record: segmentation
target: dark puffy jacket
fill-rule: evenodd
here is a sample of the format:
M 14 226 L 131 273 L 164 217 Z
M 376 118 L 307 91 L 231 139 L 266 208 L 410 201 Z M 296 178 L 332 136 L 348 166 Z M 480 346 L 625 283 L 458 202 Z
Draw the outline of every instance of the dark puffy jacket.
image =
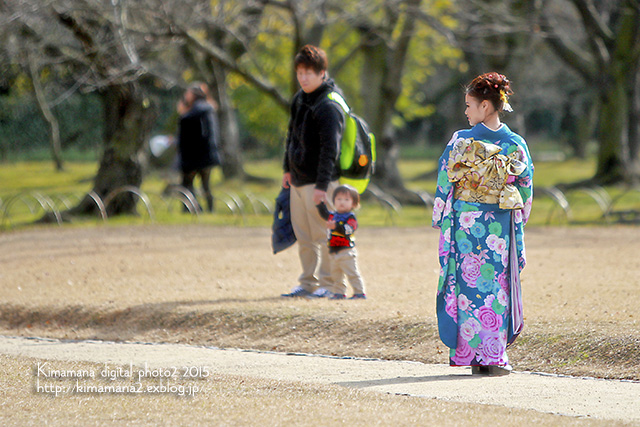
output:
M 301 90 L 293 97 L 286 146 L 286 152 L 284 162 L 284 172 L 291 172 L 291 180 L 293 185 L 298 186 L 314 184 L 317 189 L 326 191 L 330 182 L 339 179 L 339 170 L 335 167 L 339 155 L 340 145 L 344 124 L 344 113 L 338 105 L 328 99 L 327 95 L 332 91 L 341 92 L 332 80 L 327 80 L 315 91 L 308 94 Z
M 192 108 L 180 118 L 179 126 L 178 145 L 181 161 L 181 168 L 184 173 L 188 173 L 197 170 L 206 168 L 220 164 L 220 156 L 218 150 L 218 126 L 216 114 L 212 106 L 204 100 L 200 100 L 195 102 Z

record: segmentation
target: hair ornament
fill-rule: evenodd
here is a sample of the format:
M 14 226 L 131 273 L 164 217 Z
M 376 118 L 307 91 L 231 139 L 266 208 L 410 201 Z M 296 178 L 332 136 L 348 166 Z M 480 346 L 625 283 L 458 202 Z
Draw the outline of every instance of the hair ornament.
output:
M 504 90 L 500 90 L 500 99 L 503 104 L 503 110 L 507 112 L 513 112 L 513 110 L 511 106 L 508 101 L 508 98 L 505 91 Z

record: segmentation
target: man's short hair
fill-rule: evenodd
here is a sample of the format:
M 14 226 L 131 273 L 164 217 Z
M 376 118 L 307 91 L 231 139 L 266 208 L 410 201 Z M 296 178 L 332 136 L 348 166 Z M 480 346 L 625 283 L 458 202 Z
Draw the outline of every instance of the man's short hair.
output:
M 313 69 L 317 73 L 328 70 L 328 62 L 326 52 L 321 48 L 308 44 L 301 48 L 295 57 L 294 62 L 294 69 L 298 69 L 299 65 L 305 68 Z

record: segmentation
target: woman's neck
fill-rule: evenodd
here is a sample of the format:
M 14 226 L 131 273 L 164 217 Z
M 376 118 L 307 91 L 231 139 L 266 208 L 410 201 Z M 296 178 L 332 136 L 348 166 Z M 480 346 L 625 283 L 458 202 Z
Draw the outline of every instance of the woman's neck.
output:
M 502 125 L 498 114 L 493 114 L 488 117 L 482 122 L 484 125 L 490 129 L 495 131 L 499 129 Z

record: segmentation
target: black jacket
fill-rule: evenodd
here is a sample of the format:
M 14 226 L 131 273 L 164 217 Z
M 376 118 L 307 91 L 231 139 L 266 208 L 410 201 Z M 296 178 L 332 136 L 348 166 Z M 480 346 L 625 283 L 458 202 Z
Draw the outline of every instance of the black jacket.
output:
M 308 94 L 301 90 L 293 98 L 291 108 L 291 115 L 286 144 L 286 152 L 284 162 L 284 172 L 291 172 L 291 180 L 293 185 L 298 186 L 314 184 L 317 189 L 326 191 L 330 182 L 339 179 L 339 170 L 335 167 L 339 156 L 341 139 L 344 126 L 344 112 L 336 103 L 328 99 L 327 95 L 332 91 L 341 92 L 332 80 L 327 80 L 315 91 Z
M 204 100 L 200 100 L 195 102 L 192 108 L 180 118 L 179 127 L 178 145 L 181 161 L 181 168 L 184 173 L 188 173 L 197 170 L 206 168 L 220 164 L 220 156 L 218 150 L 218 126 L 216 114 L 212 106 Z

